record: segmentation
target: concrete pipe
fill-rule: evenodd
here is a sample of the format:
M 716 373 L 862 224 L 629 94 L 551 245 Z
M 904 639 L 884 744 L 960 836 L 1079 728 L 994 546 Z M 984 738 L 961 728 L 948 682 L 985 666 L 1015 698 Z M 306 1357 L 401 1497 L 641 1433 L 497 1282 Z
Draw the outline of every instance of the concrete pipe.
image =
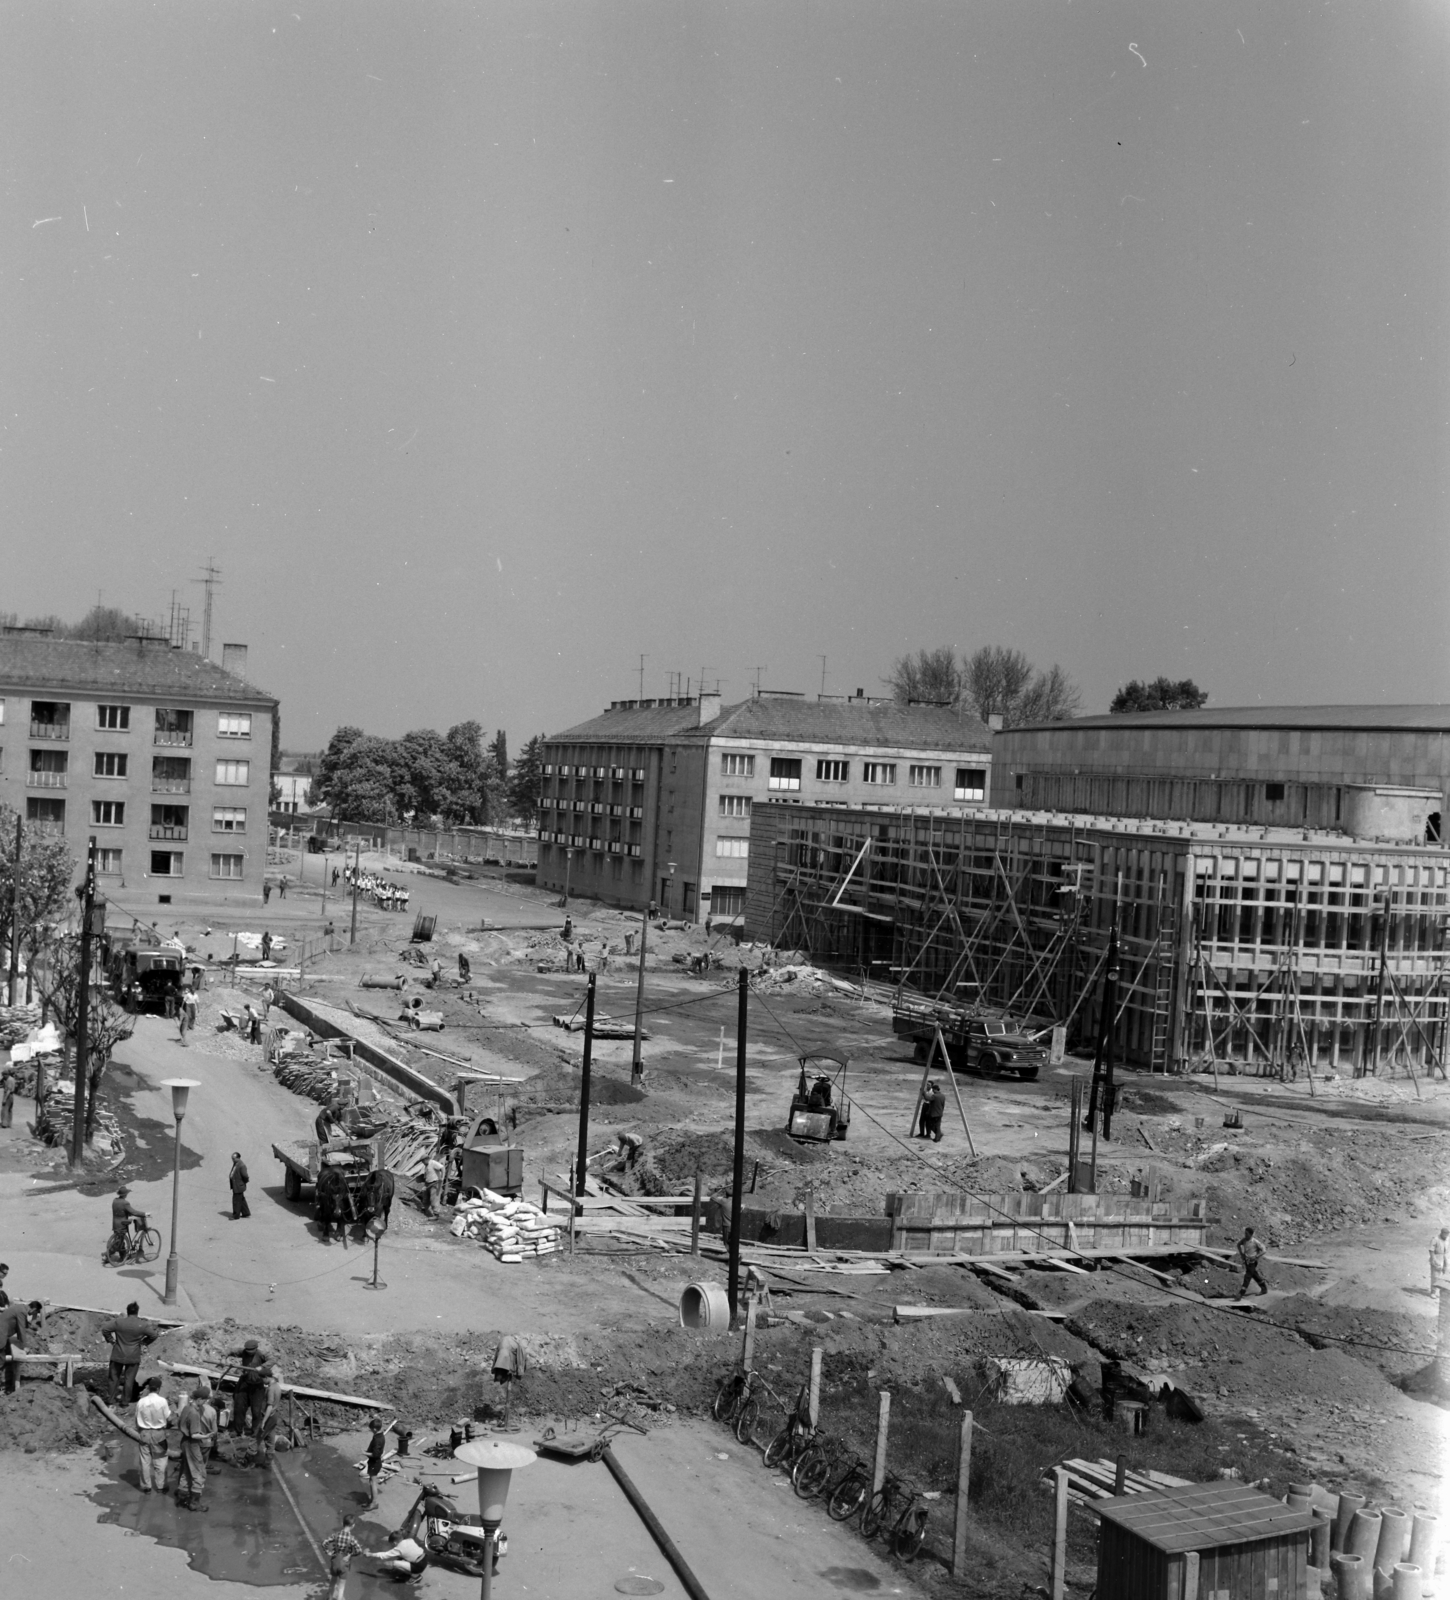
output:
M 706 1329 L 715 1332 L 728 1332 L 730 1327 L 730 1311 L 727 1293 L 722 1286 L 712 1283 L 690 1283 L 682 1292 L 679 1304 L 679 1324 L 685 1328 Z
M 1377 1550 L 1381 1526 L 1381 1512 L 1377 1509 L 1362 1508 L 1355 1512 L 1350 1524 L 1346 1540 L 1346 1552 L 1362 1556 L 1367 1567 L 1371 1567 Z
M 1314 1485 L 1310 1484 L 1296 1484 L 1290 1483 L 1285 1500 L 1286 1505 L 1292 1510 L 1303 1511 L 1312 1509 Z
M 1330 1568 L 1334 1578 L 1338 1600 L 1373 1600 L 1370 1581 L 1371 1569 L 1363 1557 L 1342 1552 L 1333 1552 L 1330 1557 Z
M 1393 1569 L 1393 1600 L 1421 1600 L 1424 1584 L 1424 1575 L 1421 1568 L 1414 1563 L 1400 1562 Z
M 1387 1573 L 1392 1572 L 1396 1565 L 1406 1559 L 1409 1547 L 1411 1531 L 1411 1520 L 1407 1512 L 1396 1506 L 1385 1506 L 1381 1512 L 1381 1524 L 1374 1557 L 1374 1566 L 1379 1570 Z
M 1340 1493 L 1331 1538 L 1331 1551 L 1347 1551 L 1348 1530 L 1354 1515 L 1365 1504 L 1365 1496 L 1348 1491 Z
M 1435 1513 L 1416 1509 L 1413 1518 L 1408 1560 L 1421 1568 L 1424 1573 L 1434 1574 L 1439 1542 L 1439 1518 Z
M 1316 1513 L 1316 1521 L 1311 1533 L 1310 1561 L 1322 1574 L 1329 1569 L 1332 1522 L 1326 1513 Z

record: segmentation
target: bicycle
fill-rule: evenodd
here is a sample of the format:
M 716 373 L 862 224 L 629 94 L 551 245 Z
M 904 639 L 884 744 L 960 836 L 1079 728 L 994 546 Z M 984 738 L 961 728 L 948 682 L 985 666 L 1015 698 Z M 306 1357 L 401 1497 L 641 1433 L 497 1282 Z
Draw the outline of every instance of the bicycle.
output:
M 118 1250 L 116 1235 L 112 1234 L 106 1244 L 102 1259 L 104 1265 L 121 1265 L 134 1262 L 149 1263 L 157 1259 L 161 1250 L 161 1236 L 157 1230 L 148 1226 L 143 1216 L 140 1225 L 129 1226 L 123 1243 Z
M 826 1502 L 827 1515 L 834 1521 L 847 1522 L 864 1507 L 871 1495 L 872 1466 L 864 1460 L 858 1459 L 831 1489 Z
M 929 1512 L 927 1507 L 920 1503 L 917 1491 L 908 1489 L 902 1480 L 888 1473 L 880 1489 L 872 1494 L 861 1519 L 861 1532 L 867 1540 L 873 1539 L 890 1518 L 899 1502 L 901 1508 L 895 1519 L 888 1542 L 898 1558 L 905 1562 L 913 1561 L 924 1541 Z
M 733 1372 L 722 1380 L 712 1404 L 712 1415 L 716 1420 L 731 1426 L 737 1441 L 747 1445 L 754 1442 L 754 1431 L 761 1415 L 761 1403 L 756 1391 L 763 1388 L 778 1404 L 783 1404 L 780 1396 L 760 1373 L 753 1369 Z
M 831 1480 L 833 1472 L 846 1455 L 848 1448 L 844 1442 L 817 1432 L 806 1444 L 794 1461 L 790 1474 L 792 1486 L 799 1497 L 808 1500 L 818 1497 Z
M 764 1465 L 768 1468 L 779 1467 L 789 1474 L 816 1434 L 810 1421 L 807 1385 L 802 1385 L 793 1408 L 784 1426 L 772 1439 L 763 1452 Z

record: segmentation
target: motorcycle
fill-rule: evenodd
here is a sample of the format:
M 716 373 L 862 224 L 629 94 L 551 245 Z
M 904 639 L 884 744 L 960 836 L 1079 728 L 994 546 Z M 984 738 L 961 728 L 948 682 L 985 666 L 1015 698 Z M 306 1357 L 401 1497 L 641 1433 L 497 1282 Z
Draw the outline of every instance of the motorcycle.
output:
M 394 1543 L 405 1537 L 414 1539 L 426 1549 L 431 1559 L 474 1577 L 482 1577 L 486 1534 L 478 1515 L 461 1512 L 452 1500 L 431 1486 L 424 1486 L 400 1527 L 388 1535 Z M 495 1539 L 494 1573 L 499 1558 L 507 1554 L 507 1536 L 500 1532 Z

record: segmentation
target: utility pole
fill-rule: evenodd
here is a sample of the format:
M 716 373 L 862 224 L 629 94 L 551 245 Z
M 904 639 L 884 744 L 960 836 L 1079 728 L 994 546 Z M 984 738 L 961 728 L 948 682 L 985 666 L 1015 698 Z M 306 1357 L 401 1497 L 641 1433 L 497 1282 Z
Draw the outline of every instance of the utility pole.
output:
M 86 1115 L 86 1092 L 88 1084 L 89 1008 L 92 921 L 94 908 L 96 865 L 96 839 L 94 835 L 89 840 L 86 873 L 80 893 L 82 901 L 82 920 L 79 959 L 74 1111 L 71 1159 L 72 1166 L 80 1164 L 83 1158 Z
M 645 974 L 645 958 L 649 917 L 647 908 L 641 915 L 641 930 L 631 1072 L 631 1085 L 640 1086 L 643 1082 L 642 1049 L 642 1022 Z
M 202 638 L 202 653 L 204 658 L 210 659 L 214 587 L 220 583 L 222 576 L 221 569 L 215 565 L 214 558 L 209 556 L 201 577 L 192 581 L 201 583 L 204 588 L 204 604 Z
M 1111 934 L 1104 988 L 1105 1021 L 1104 1074 L 1102 1093 L 1102 1134 L 1105 1141 L 1111 1141 L 1111 1124 L 1115 1101 L 1115 1026 L 1117 1006 L 1117 994 L 1120 975 L 1117 926 L 1115 921 Z
M 356 939 L 360 867 L 360 836 L 355 844 L 354 875 L 352 889 L 351 921 L 349 945 L 355 945 Z
M 827 672 L 827 656 L 822 654 L 820 658 L 822 665 L 820 696 L 824 697 Z
M 586 1009 L 581 1081 L 578 1145 L 575 1172 L 575 1196 L 583 1196 L 586 1192 L 586 1166 L 588 1151 L 588 1126 L 596 989 L 596 974 L 590 973 L 587 980 Z
M 10 913 L 10 939 L 8 981 L 8 1005 L 15 1007 L 18 982 L 19 916 L 21 865 L 23 841 L 23 819 L 17 812 Z
M 1377 978 L 1371 1027 L 1372 1047 L 1370 1054 L 1370 1073 L 1377 1077 L 1381 1061 L 1383 1030 L 1382 1021 L 1387 972 L 1387 955 L 1391 900 L 1390 892 L 1386 888 L 1382 897 L 1376 896 L 1379 907 L 1379 923 Z
M 733 1328 L 738 1312 L 745 1122 L 746 1060 L 748 990 L 748 972 L 743 965 L 738 973 L 738 994 L 736 1094 L 727 1292 Z

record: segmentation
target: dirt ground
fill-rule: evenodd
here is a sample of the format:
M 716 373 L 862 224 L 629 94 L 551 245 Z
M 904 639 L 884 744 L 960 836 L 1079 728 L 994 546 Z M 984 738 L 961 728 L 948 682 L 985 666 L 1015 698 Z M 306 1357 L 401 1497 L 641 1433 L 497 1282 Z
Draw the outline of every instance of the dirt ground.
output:
M 1215 1431 L 1199 1453 L 1283 1489 L 1294 1472 L 1408 1504 L 1441 1502 L 1446 1413 L 1408 1390 L 1433 1353 L 1435 1303 L 1427 1293 L 1426 1250 L 1450 1203 L 1450 1097 L 1445 1086 L 1345 1082 L 1271 1086 L 1248 1078 L 1149 1080 L 1128 1073 L 1111 1143 L 1099 1147 L 1100 1193 L 1153 1181 L 1166 1197 L 1207 1199 L 1210 1244 L 1228 1250 L 1248 1224 L 1268 1243 L 1270 1296 L 1237 1310 L 1238 1272 L 1199 1257 L 1081 1272 L 929 1266 L 839 1274 L 782 1268 L 771 1276 L 774 1313 L 760 1331 L 757 1362 L 788 1405 L 818 1343 L 825 1349 L 826 1405 L 848 1433 L 873 1390 L 890 1387 L 943 1419 L 981 1394 L 994 1357 L 1062 1355 L 1092 1388 L 1113 1362 L 1155 1390 L 1170 1383 L 1194 1395 Z M 595 1041 L 588 1149 L 604 1151 L 622 1129 L 644 1138 L 644 1156 L 619 1186 L 644 1194 L 686 1194 L 698 1171 L 706 1195 L 726 1198 L 731 1182 L 738 968 L 758 973 L 748 1007 L 745 1180 L 755 1206 L 799 1210 L 809 1189 L 819 1213 L 880 1217 L 890 1192 L 960 1189 L 989 1194 L 1044 1187 L 1065 1172 L 1070 1079 L 1091 1069 L 1075 1060 L 1029 1084 L 959 1079 L 976 1157 L 951 1100 L 940 1146 L 910 1138 L 921 1069 L 881 1003 L 794 959 L 691 930 L 651 928 L 644 984 L 643 1088 L 631 1085 L 631 1039 Z M 389 1304 L 382 1318 L 322 1295 L 270 1309 L 208 1282 L 197 1320 L 157 1342 L 156 1359 L 213 1365 L 250 1333 L 267 1340 L 292 1381 L 379 1398 L 420 1431 L 499 1419 L 506 1395 L 489 1370 L 501 1334 L 523 1337 L 529 1370 L 513 1391 L 516 1416 L 624 1416 L 656 1424 L 703 1413 L 737 1350 L 733 1342 L 680 1329 L 674 1311 L 684 1282 L 723 1279 L 721 1266 L 605 1235 L 582 1241 L 578 1253 L 506 1268 L 405 1206 L 394 1210 L 395 1244 L 427 1268 L 429 1286 L 468 1279 L 468 1312 L 446 1317 Z M 525 1149 L 525 1187 L 566 1174 L 578 1145 L 583 1037 L 553 1019 L 583 1017 L 586 976 L 566 971 L 561 909 L 503 875 L 458 883 L 414 873 L 413 909 L 435 913 L 443 982 L 433 989 L 407 942 L 412 919 L 361 908 L 357 945 L 347 945 L 348 904 L 330 892 L 325 914 L 313 874 L 248 922 L 198 921 L 179 930 L 202 956 L 224 957 L 239 929 L 300 935 L 334 922 L 337 949 L 311 965 L 300 992 L 334 1008 L 354 1008 L 414 1069 L 451 1088 L 461 1069 L 491 1076 L 469 1085 L 470 1105 L 500 1111 Z M 211 978 L 190 1053 L 210 1081 L 277 1097 L 259 1050 L 219 1024 L 258 994 L 267 972 L 248 968 Z M 846 1056 L 853 1125 L 844 1145 L 799 1146 L 783 1130 L 800 1054 L 824 1049 Z M 622 953 L 633 918 L 574 901 L 575 942 L 596 974 L 596 1015 L 632 1024 L 639 964 Z M 27 1383 L 21 1405 L 0 1405 L 0 1448 L 56 1452 L 94 1442 L 95 1428 Z M 985 1512 L 976 1532 L 984 1577 L 971 1592 L 1005 1594 L 1042 1581 L 1041 1551 Z M 128 1133 L 127 1175 L 158 1180 L 170 1153 L 169 1132 L 123 1069 L 106 1090 Z M 60 1189 L 70 1181 L 53 1154 L 19 1139 L 0 1143 L 0 1174 L 28 1170 Z M 411 1034 L 397 1021 L 402 1001 L 418 995 L 445 1020 L 441 1033 Z M 1187 1444 L 1165 1423 L 1157 1444 L 1134 1442 L 1144 1464 L 1186 1459 Z M 253 1282 L 291 1275 L 270 1233 L 256 1247 Z M 105 1360 L 92 1317 L 53 1330 L 97 1360 Z M 960 1315 L 898 1324 L 899 1305 L 950 1308 Z M 362 974 L 403 976 L 403 992 L 358 987 Z M 356 1427 L 355 1411 L 321 1406 L 327 1429 Z M 183 1158 L 209 1168 L 216 1158 L 202 1141 Z M 1083 1453 L 1107 1450 L 1091 1421 Z M 300 1237 L 284 1214 L 274 1239 Z M 998 1406 L 1004 1432 L 1024 1426 Z

